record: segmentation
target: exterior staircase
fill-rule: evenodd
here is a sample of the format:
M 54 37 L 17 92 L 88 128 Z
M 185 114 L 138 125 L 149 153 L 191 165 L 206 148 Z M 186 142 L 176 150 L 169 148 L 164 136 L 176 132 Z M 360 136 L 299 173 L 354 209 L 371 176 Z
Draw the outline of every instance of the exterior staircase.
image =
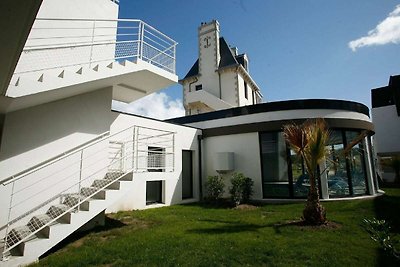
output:
M 10 196 L 8 214 L 8 219 L 0 218 L 0 266 L 16 266 L 25 265 L 33 262 L 61 241 L 77 230 L 83 227 L 90 228 L 107 208 L 123 197 L 132 188 L 134 172 L 148 172 L 150 168 L 164 169 L 164 171 L 174 171 L 174 139 L 175 133 L 146 127 L 133 126 L 113 134 L 104 133 L 77 148 L 67 151 L 44 162 L 0 181 L 0 184 Z M 148 149 L 155 146 L 164 147 L 163 151 L 156 155 Z
M 103 179 L 95 180 L 90 187 L 81 188 L 81 192 L 59 196 L 61 204 L 51 205 L 45 213 L 33 216 L 26 225 L 13 228 L 7 235 L 3 244 L 10 249 L 3 255 L 3 260 L 0 264 L 2 266 L 16 266 L 35 261 L 49 249 L 53 247 L 72 233 L 87 223 L 124 195 L 129 188 L 131 182 L 133 177 L 132 173 L 125 173 L 111 172 L 106 174 Z

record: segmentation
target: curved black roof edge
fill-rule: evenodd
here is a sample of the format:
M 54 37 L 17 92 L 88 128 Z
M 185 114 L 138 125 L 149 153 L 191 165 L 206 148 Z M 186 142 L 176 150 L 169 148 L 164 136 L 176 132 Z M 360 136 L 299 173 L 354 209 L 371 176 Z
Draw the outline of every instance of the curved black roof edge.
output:
M 174 118 L 165 121 L 168 122 L 180 124 L 184 124 L 217 119 L 233 117 L 237 116 L 277 111 L 311 109 L 322 109 L 343 110 L 356 112 L 364 114 L 369 117 L 369 108 L 364 104 L 356 102 L 344 100 L 322 99 L 303 99 L 301 100 L 292 100 L 271 102 L 253 105 L 245 106 L 222 110 L 182 117 Z

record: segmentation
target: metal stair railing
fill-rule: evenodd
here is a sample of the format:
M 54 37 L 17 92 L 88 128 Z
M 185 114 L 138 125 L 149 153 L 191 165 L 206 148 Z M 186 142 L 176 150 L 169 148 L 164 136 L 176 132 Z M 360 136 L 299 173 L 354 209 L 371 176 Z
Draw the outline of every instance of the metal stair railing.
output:
M 16 68 L 14 75 L 18 75 L 52 69 L 82 66 L 92 67 L 100 62 L 120 62 L 126 60 L 134 62 L 140 59 L 167 71 L 175 74 L 176 48 L 177 42 L 141 20 L 129 19 L 82 19 L 36 18 Z
M 40 166 L 12 179 L 7 178 L 0 182 L 3 186 L 8 187 L 10 194 L 8 214 L 6 224 L 0 227 L 4 234 L 3 260 L 11 250 L 23 242 L 31 238 L 46 227 L 57 221 L 65 215 L 72 212 L 79 212 L 82 204 L 120 179 L 129 172 L 149 171 L 142 166 L 142 160 L 137 160 L 138 157 L 144 158 L 143 151 L 149 151 L 151 147 L 158 147 L 164 151 L 164 158 L 172 155 L 173 159 L 175 133 L 167 131 L 137 126 L 133 126 L 124 130 L 96 141 L 76 151 L 67 154 L 59 159 L 44 163 L 44 167 Z M 11 231 L 28 225 L 30 230 L 25 232 L 22 236 L 10 235 Z M 163 162 L 163 166 L 154 166 L 167 171 L 174 171 L 173 161 Z M 41 216 L 46 213 L 50 218 L 43 222 L 34 221 L 34 216 Z M 62 203 L 68 207 L 61 210 L 52 208 Z M 147 152 L 146 164 L 151 164 L 148 159 L 152 157 L 153 153 Z M 120 145 L 116 150 L 109 150 L 110 145 Z

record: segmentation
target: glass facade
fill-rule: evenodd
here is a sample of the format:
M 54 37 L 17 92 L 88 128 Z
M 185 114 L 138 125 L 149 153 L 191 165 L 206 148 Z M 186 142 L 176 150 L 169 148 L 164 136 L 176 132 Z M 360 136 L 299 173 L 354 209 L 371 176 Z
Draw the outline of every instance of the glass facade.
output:
M 321 166 L 321 175 L 326 179 L 329 197 L 334 198 L 368 194 L 368 192 L 364 145 L 359 131 L 339 129 L 333 129 L 330 133 L 330 139 L 326 148 L 328 152 L 325 162 Z M 262 170 L 263 198 L 306 198 L 309 190 L 309 179 L 302 159 L 297 156 L 294 152 L 287 147 L 282 132 L 265 132 L 259 134 L 260 140 L 261 166 Z M 320 191 L 321 189 L 321 176 L 317 182 Z

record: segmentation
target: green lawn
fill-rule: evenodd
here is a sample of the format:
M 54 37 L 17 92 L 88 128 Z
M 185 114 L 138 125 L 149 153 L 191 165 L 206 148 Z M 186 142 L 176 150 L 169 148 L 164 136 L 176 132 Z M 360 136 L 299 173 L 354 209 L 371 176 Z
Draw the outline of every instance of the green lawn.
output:
M 110 215 L 106 226 L 85 235 L 81 234 L 81 238 L 75 235 L 69 243 L 56 252 L 41 260 L 36 266 L 176 266 L 341 266 L 400 266 L 400 262 L 396 262 L 383 253 L 360 225 L 364 218 L 378 217 L 390 221 L 396 234 L 400 232 L 400 189 L 387 189 L 387 195 L 376 199 L 331 202 L 325 203 L 329 220 L 336 223 L 337 227 L 314 228 L 288 225 L 287 222 L 299 219 L 304 204 L 266 204 L 254 210 L 240 210 L 206 207 L 199 204 L 183 205 L 141 211 L 123 212 Z

